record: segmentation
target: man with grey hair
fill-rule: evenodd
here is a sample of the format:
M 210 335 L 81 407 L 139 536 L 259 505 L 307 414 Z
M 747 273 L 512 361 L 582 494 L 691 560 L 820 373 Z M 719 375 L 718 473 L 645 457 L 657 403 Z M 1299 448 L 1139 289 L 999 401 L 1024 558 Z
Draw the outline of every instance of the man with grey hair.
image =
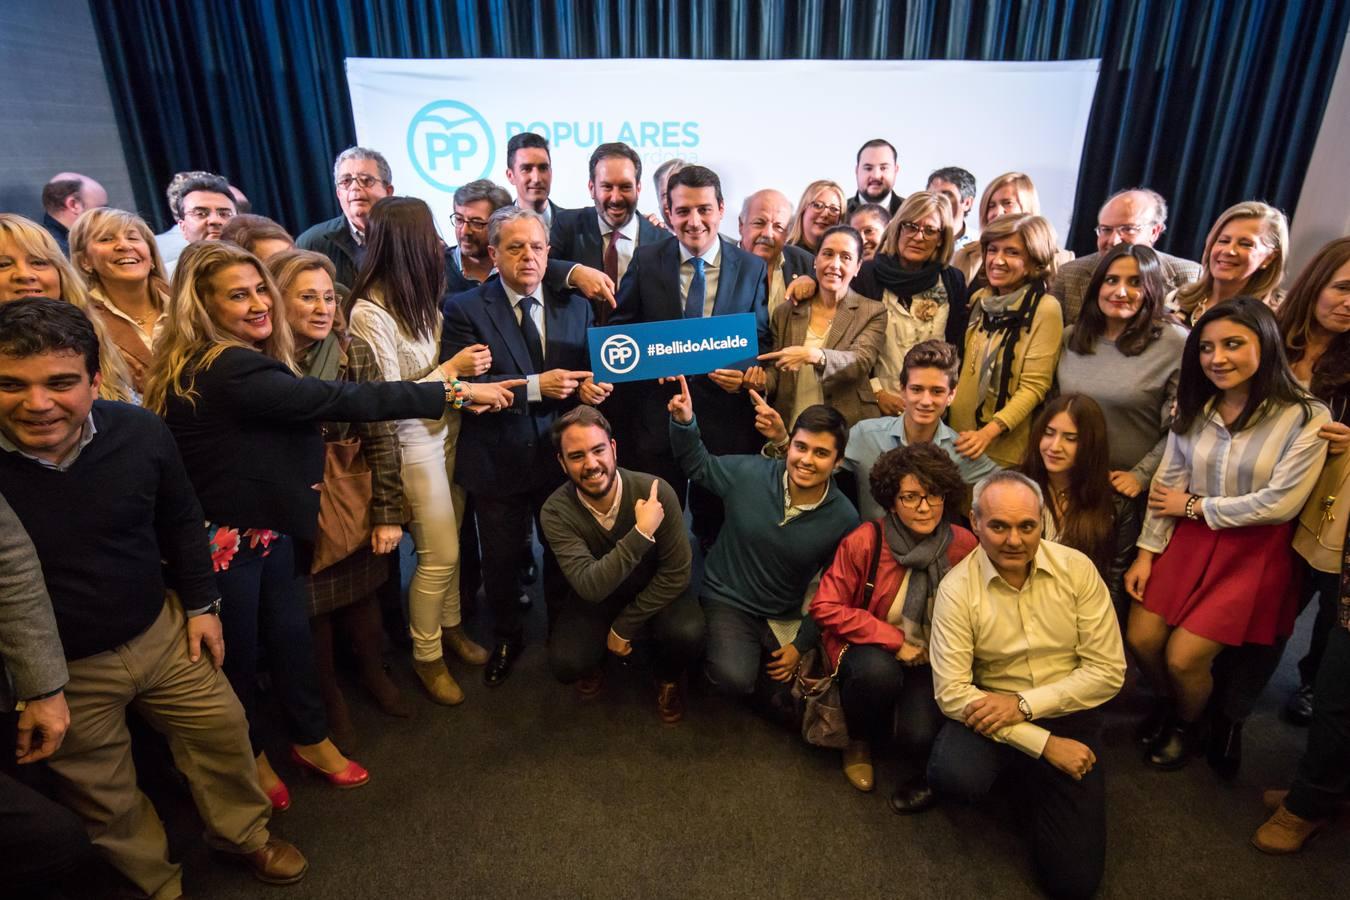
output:
M 493 213 L 513 202 L 509 192 L 489 179 L 478 179 L 458 188 L 453 195 L 454 212 L 451 217 L 456 237 L 456 246 L 447 250 L 446 266 L 447 278 L 447 298 L 471 290 L 497 272 L 488 253 L 488 222 Z
M 660 215 L 659 219 L 654 215 L 649 214 L 648 218 L 652 223 L 669 229 L 670 225 L 669 215 L 666 208 L 668 199 L 668 181 L 671 175 L 690 164 L 685 160 L 680 158 L 671 158 L 659 164 L 653 172 L 653 182 L 656 192 Z
M 295 243 L 298 248 L 317 252 L 329 258 L 335 266 L 338 283 L 348 286 L 353 285 L 365 248 L 365 235 L 371 207 L 380 199 L 393 194 L 392 172 L 386 159 L 378 151 L 354 145 L 341 152 L 334 162 L 334 182 L 341 215 L 316 224 L 299 235 Z
M 487 222 L 488 253 L 498 273 L 475 289 L 451 298 L 445 305 L 441 357 L 445 361 L 470 345 L 486 345 L 492 359 L 488 370 L 470 381 L 526 380 L 516 390 L 511 416 L 464 416 L 457 449 L 455 480 L 469 494 L 476 511 L 483 580 L 487 599 L 495 614 L 495 645 L 484 673 L 489 687 L 503 683 L 523 648 L 524 629 L 519 597 L 530 528 L 539 522 L 542 506 L 564 478 L 553 457 L 550 430 L 555 419 L 581 402 L 599 404 L 613 387 L 592 382 L 586 332 L 593 322 L 591 306 L 581 294 L 546 282 L 549 248 L 548 230 L 540 213 L 508 204 L 494 212 Z M 566 581 L 544 538 L 543 587 L 550 620 L 566 594 Z
M 65 255 L 69 254 L 68 238 L 69 229 L 83 211 L 108 205 L 108 195 L 102 185 L 87 176 L 72 172 L 62 172 L 53 176 L 43 188 L 41 197 L 44 213 L 42 224 L 52 235 Z
M 1020 473 L 1000 470 L 975 485 L 972 521 L 981 546 L 951 569 L 938 588 L 932 618 L 930 653 L 936 701 L 948 719 L 933 746 L 928 765 L 928 779 L 936 796 L 967 800 L 982 797 L 1002 775 L 1024 790 L 1019 804 L 1030 814 L 1034 864 L 1043 887 L 1051 896 L 1088 897 L 1098 888 L 1105 862 L 1105 792 L 1096 749 L 1101 747 L 1101 707 L 1123 686 L 1125 667 L 1122 640 L 1107 588 L 1092 561 L 1076 549 L 1041 539 L 1044 499 L 1037 484 Z M 911 809 L 898 796 L 892 803 L 901 813 L 925 809 L 932 798 L 915 798 Z
M 786 287 L 798 276 L 814 276 L 814 256 L 798 246 L 786 246 L 786 238 L 792 222 L 793 206 L 788 197 L 775 189 L 761 189 L 745 198 L 739 218 L 739 247 L 763 259 L 768 269 L 768 276 L 766 285 L 769 314 L 784 300 Z
M 1164 198 L 1155 191 L 1145 188 L 1131 188 L 1114 193 L 1100 209 L 1095 230 L 1097 237 L 1097 252 L 1073 260 L 1060 267 L 1049 291 L 1060 300 L 1066 326 L 1076 321 L 1085 300 L 1084 295 L 1103 255 L 1120 242 L 1153 247 L 1166 228 L 1167 208 Z M 1156 251 L 1168 289 L 1175 288 L 1199 278 L 1200 265 L 1193 261 Z

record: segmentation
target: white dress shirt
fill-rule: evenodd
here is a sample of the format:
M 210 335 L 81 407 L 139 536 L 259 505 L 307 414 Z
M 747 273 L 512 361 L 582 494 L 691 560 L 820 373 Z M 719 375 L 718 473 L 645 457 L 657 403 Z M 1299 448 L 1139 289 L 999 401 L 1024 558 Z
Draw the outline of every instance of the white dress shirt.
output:
M 721 238 L 714 239 L 710 247 L 700 255 L 705 261 L 705 276 L 706 290 L 703 317 L 713 316 L 717 289 Z M 683 309 L 687 300 L 689 288 L 694 274 L 694 267 L 690 261 L 695 255 L 680 243 L 680 286 L 681 308 Z
M 531 318 L 540 336 L 541 342 L 541 354 L 546 355 L 547 339 L 544 310 L 545 294 L 543 285 L 541 282 L 531 296 L 538 302 L 531 307 Z M 525 295 L 518 293 L 503 278 L 501 282 L 509 301 L 517 324 L 521 323 L 523 314 L 520 304 Z M 533 403 L 543 400 L 539 382 L 540 373 L 526 375 L 527 385 L 527 401 Z

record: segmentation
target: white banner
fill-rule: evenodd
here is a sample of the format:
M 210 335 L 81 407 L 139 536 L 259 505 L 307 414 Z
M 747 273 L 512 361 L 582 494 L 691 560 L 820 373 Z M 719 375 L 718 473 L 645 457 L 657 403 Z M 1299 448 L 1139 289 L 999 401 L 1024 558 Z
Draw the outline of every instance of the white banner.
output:
M 929 171 L 953 164 L 973 172 L 980 186 L 1005 171 L 1026 171 L 1038 187 L 1043 211 L 1063 238 L 1070 224 L 1084 138 L 1099 69 L 1099 60 L 1057 62 L 873 61 L 775 61 L 407 59 L 350 58 L 345 62 L 359 144 L 381 151 L 391 163 L 396 193 L 420 197 L 431 204 L 443 233 L 453 243 L 452 191 L 471 180 L 487 177 L 506 187 L 506 143 L 513 134 L 531 130 L 550 140 L 554 174 L 551 199 L 563 208 L 591 205 L 587 190 L 589 155 L 600 142 L 623 141 L 639 152 L 645 165 L 640 210 L 657 211 L 651 173 L 660 162 L 676 157 L 713 168 L 722 180 L 727 210 L 723 233 L 734 234 L 741 201 L 749 193 L 769 186 L 783 191 L 795 203 L 809 181 L 832 178 L 853 195 L 856 148 L 869 139 L 883 137 L 898 147 L 897 194 L 923 189 Z

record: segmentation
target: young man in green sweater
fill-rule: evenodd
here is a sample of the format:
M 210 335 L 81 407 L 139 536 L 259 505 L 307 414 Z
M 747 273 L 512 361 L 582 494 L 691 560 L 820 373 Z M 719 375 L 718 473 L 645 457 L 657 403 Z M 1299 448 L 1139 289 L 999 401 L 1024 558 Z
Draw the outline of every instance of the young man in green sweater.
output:
M 799 415 L 790 433 L 785 460 L 755 455 L 712 456 L 703 445 L 686 382 L 679 377 L 680 392 L 669 400 L 671 445 L 687 477 L 721 497 L 727 510 L 724 524 L 706 560 L 702 596 L 708 631 L 705 674 L 714 689 L 732 695 L 757 695 L 761 701 L 773 701 L 789 684 L 802 654 L 818 642 L 819 630 L 803 613 L 805 594 L 814 576 L 831 561 L 841 539 L 860 523 L 855 507 L 833 483 L 833 473 L 843 459 L 848 437 L 848 423 L 838 411 L 823 405 L 810 406 Z
M 655 476 L 618 468 L 611 425 L 597 409 L 582 404 L 559 417 L 552 426 L 552 438 L 568 482 L 558 487 L 542 506 L 541 524 L 570 588 L 559 611 L 549 641 L 549 663 L 557 679 L 574 684 L 584 697 L 599 691 L 606 650 L 622 658 L 631 655 L 634 641 L 650 641 L 658 690 L 658 715 L 664 723 L 675 724 L 683 718 L 684 702 L 680 684 L 684 672 L 700 657 L 704 634 L 704 615 L 690 589 L 691 551 L 675 489 Z

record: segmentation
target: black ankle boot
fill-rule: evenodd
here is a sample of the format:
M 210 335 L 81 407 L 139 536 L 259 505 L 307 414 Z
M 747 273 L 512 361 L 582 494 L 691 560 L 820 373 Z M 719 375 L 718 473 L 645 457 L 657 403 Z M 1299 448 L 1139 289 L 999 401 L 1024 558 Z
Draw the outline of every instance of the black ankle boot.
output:
M 1225 717 L 1216 715 L 1212 720 L 1206 748 L 1207 761 L 1219 776 L 1227 780 L 1231 780 L 1236 777 L 1241 765 L 1242 749 L 1241 741 L 1243 722 L 1230 720 Z
M 1166 771 L 1178 770 L 1186 766 L 1197 751 L 1199 725 L 1173 718 L 1163 730 L 1160 736 L 1148 752 L 1146 760 L 1151 767 Z
M 1155 700 L 1150 711 L 1141 722 L 1136 731 L 1136 739 L 1140 746 L 1151 749 L 1154 744 L 1158 742 L 1172 717 L 1174 704 L 1170 697 L 1160 697 Z

